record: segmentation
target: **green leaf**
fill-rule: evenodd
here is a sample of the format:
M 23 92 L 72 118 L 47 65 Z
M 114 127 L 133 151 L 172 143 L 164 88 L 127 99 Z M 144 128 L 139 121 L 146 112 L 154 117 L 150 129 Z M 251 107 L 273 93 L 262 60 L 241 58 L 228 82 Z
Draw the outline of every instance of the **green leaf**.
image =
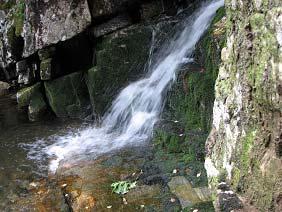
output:
M 128 193 L 129 190 L 135 188 L 137 186 L 137 182 L 136 181 L 132 183 L 131 182 L 123 181 L 118 181 L 120 182 L 115 182 L 111 184 L 113 194 L 114 193 L 120 194 L 122 195 Z

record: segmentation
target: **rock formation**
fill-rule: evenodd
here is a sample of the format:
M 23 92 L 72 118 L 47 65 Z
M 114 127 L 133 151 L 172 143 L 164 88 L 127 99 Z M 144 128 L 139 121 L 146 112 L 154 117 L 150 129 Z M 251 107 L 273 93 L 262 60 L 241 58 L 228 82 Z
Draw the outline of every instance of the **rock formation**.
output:
M 222 61 L 215 87 L 215 99 L 213 111 L 213 128 L 209 136 L 206 146 L 207 154 L 205 163 L 210 184 L 216 192 L 217 187 L 223 183 L 228 184 L 244 201 L 253 205 L 261 211 L 281 211 L 282 203 L 281 197 L 282 175 L 282 162 L 281 158 L 282 142 L 282 94 L 281 90 L 282 80 L 282 1 L 261 1 L 255 0 L 241 1 L 227 0 L 226 4 L 227 18 L 227 42 L 222 51 Z M 219 208 L 224 211 L 225 206 L 232 203 L 225 196 L 225 203 L 221 201 L 226 192 L 218 192 Z M 240 209 L 240 204 L 235 204 L 230 209 Z

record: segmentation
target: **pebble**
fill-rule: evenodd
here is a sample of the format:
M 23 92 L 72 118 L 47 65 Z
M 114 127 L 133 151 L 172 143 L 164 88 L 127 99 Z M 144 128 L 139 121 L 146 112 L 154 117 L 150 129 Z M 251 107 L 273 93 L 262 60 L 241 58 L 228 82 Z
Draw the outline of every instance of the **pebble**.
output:
M 68 184 L 64 184 L 60 186 L 63 188 L 67 186 L 67 185 Z
M 123 198 L 123 202 L 126 206 L 128 204 L 126 198 Z

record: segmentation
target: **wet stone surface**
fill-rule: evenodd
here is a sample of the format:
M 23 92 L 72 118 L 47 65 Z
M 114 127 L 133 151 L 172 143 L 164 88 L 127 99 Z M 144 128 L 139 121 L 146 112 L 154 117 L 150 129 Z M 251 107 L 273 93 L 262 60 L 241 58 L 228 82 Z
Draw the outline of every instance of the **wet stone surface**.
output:
M 106 155 L 100 157 L 95 160 L 80 161 L 78 164 L 71 164 L 66 161 L 62 163 L 55 176 L 49 176 L 48 180 L 37 181 L 27 184 L 26 192 L 25 196 L 14 200 L 14 208 L 20 207 L 29 210 L 42 211 L 47 210 L 69 211 L 67 210 L 78 211 L 179 211 L 183 208 L 187 211 L 193 210 L 193 204 L 205 204 L 209 202 L 210 198 L 202 198 L 200 193 L 206 191 L 205 188 L 193 188 L 191 183 L 187 179 L 184 173 L 187 167 L 179 159 L 176 154 L 175 159 L 163 160 L 159 160 L 158 151 L 151 145 L 148 144 L 140 147 L 131 147 Z M 112 192 L 111 184 L 118 181 L 137 182 L 137 187 L 130 190 L 127 194 L 121 195 Z M 211 205 L 209 209 L 204 211 L 214 211 Z M 180 189 L 189 187 L 191 190 Z

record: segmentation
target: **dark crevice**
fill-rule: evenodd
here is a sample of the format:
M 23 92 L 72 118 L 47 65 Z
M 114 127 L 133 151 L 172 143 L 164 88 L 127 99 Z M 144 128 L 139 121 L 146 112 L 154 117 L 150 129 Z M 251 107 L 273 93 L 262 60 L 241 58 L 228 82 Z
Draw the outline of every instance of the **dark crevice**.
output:
M 56 46 L 56 53 L 53 59 L 53 63 L 55 64 L 53 76 L 58 77 L 78 71 L 87 70 L 91 68 L 93 64 L 93 41 L 91 41 L 88 31 L 87 30 L 81 33 L 74 37 L 68 40 L 63 42 L 59 42 Z

